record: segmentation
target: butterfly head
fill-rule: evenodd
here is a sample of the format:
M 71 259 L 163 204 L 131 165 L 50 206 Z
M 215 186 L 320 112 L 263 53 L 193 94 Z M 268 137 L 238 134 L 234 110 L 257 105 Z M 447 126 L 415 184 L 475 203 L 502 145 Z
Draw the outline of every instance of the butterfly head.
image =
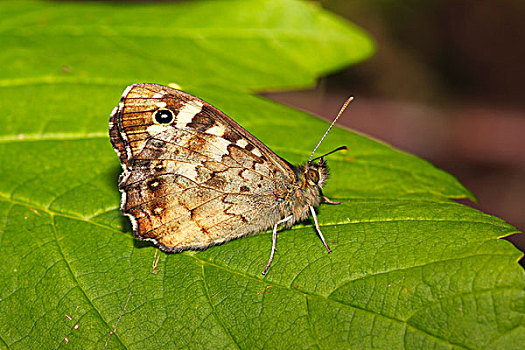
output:
M 334 150 L 312 160 L 308 161 L 304 167 L 304 171 L 303 176 L 306 181 L 311 185 L 316 185 L 320 187 L 320 188 L 324 187 L 326 180 L 328 177 L 328 168 L 324 157 L 338 151 L 343 150 L 348 150 L 348 146 L 342 146 Z M 319 159 L 319 162 L 314 162 Z
M 328 170 L 325 159 L 321 158 L 318 162 L 308 162 L 304 167 L 303 173 L 304 183 L 304 187 L 312 187 L 316 186 L 320 188 L 324 187 L 325 184 L 328 177 Z

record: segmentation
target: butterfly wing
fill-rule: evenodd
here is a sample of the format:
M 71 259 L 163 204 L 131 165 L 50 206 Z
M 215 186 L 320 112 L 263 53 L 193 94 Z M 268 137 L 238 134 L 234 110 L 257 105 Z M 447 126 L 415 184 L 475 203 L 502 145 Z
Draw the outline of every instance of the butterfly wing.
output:
M 122 193 L 122 210 L 132 221 L 135 236 L 140 239 L 153 240 L 162 250 L 173 251 L 203 248 L 266 229 L 282 218 L 296 179 L 291 166 L 233 120 L 211 105 L 189 94 L 167 87 L 151 84 L 136 84 L 126 88 L 119 105 L 112 114 L 110 121 L 110 134 L 112 143 L 120 158 L 124 171 L 120 179 L 120 189 Z M 160 113 L 170 117 L 166 121 L 155 117 Z

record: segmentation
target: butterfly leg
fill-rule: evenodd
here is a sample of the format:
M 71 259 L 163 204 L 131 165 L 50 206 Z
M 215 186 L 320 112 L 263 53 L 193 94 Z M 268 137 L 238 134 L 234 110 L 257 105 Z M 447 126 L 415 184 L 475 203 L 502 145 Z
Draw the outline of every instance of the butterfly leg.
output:
M 274 225 L 273 232 L 273 237 L 271 255 L 266 267 L 262 273 L 264 275 L 266 274 L 272 262 L 276 248 L 277 231 L 278 225 L 287 221 L 293 218 L 293 214 L 279 221 Z
M 331 253 L 331 250 L 327 244 L 321 231 L 318 221 L 315 211 L 315 209 L 311 206 L 310 205 L 310 210 L 314 219 L 316 229 L 322 241 L 328 252 L 329 253 Z
M 329 198 L 323 195 L 322 197 L 324 202 L 330 204 L 336 205 L 341 204 L 341 202 L 335 201 L 330 200 Z

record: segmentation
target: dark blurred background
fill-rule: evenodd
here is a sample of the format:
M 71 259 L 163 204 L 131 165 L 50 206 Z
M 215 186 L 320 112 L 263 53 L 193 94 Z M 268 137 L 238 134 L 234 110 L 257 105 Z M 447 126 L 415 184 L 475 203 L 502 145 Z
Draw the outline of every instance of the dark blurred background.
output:
M 328 119 L 333 118 L 348 95 L 355 95 L 356 99 L 341 121 L 341 124 L 389 143 L 396 147 L 424 158 L 455 176 L 478 197 L 479 203 L 461 202 L 502 218 L 522 231 L 525 229 L 525 1 L 521 0 L 323 0 L 322 6 L 361 26 L 375 38 L 377 53 L 367 61 L 321 79 L 316 88 L 304 91 L 264 94 L 273 99 L 314 113 Z M 525 248 L 525 235 L 514 235 L 509 239 L 521 249 Z

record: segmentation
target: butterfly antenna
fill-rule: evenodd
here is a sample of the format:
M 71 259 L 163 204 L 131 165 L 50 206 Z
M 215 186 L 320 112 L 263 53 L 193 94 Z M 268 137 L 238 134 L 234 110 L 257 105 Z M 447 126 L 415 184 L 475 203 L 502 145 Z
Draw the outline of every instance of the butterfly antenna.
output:
M 312 159 L 313 156 L 322 142 L 335 124 L 346 108 L 349 104 L 354 98 L 353 96 L 350 96 L 343 105 L 340 110 L 336 117 L 331 124 L 314 149 L 310 156 L 308 163 L 311 163 Z
M 326 157 L 326 156 L 341 150 L 346 150 L 350 149 L 346 146 L 341 146 L 327 153 L 313 159 L 310 161 L 312 162 L 322 158 Z

